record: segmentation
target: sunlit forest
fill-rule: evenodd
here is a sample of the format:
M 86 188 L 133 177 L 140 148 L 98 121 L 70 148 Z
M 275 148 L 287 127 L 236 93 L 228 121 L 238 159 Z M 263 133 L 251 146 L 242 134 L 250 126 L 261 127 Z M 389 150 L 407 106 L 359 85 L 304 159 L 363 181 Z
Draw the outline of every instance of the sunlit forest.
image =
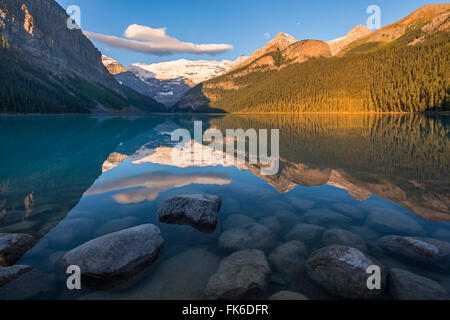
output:
M 388 45 L 378 43 L 370 48 L 356 48 L 343 57 L 313 59 L 305 63 L 286 66 L 278 71 L 262 71 L 250 73 L 244 76 L 237 76 L 244 70 L 239 70 L 207 82 L 202 89 L 205 96 L 211 100 L 210 107 L 228 112 L 272 112 L 289 112 L 293 113 L 306 112 L 408 112 L 449 111 L 450 104 L 450 33 L 444 32 L 413 46 L 406 44 L 414 34 L 409 34 Z M 218 84 L 231 81 L 237 88 L 225 90 Z

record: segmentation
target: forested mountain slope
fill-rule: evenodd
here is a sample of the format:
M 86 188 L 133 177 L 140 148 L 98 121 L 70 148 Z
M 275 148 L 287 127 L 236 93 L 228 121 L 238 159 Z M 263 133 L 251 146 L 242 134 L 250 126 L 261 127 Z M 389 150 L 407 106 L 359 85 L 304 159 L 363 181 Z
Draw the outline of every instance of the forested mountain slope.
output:
M 323 54 L 318 58 L 313 57 L 302 63 L 293 63 L 286 58 L 286 54 L 292 46 L 302 47 L 295 43 L 284 50 L 267 53 L 277 62 L 275 66 L 261 65 L 256 67 L 246 66 L 204 83 L 192 89 L 173 109 L 184 112 L 203 112 L 209 110 L 238 113 L 259 112 L 410 112 L 449 111 L 450 77 L 450 41 L 449 16 L 450 4 L 422 7 L 415 13 L 402 20 L 399 29 L 392 25 L 380 32 L 381 36 L 390 30 L 397 30 L 395 35 L 383 42 L 368 40 L 376 38 L 375 32 L 368 35 L 365 41 L 358 40 L 345 49 L 345 55 L 338 57 L 329 57 Z

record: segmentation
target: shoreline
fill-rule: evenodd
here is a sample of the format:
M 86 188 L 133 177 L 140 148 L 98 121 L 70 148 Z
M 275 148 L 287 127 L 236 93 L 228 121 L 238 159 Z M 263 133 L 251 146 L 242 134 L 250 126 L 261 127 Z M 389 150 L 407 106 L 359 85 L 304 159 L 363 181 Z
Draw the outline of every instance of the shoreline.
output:
M 233 115 L 442 115 L 446 116 L 450 115 L 450 111 L 444 111 L 442 112 L 303 112 L 299 113 L 293 112 L 250 112 L 228 113 L 179 113 L 181 112 L 173 113 L 164 113 L 160 112 L 156 113 L 0 113 L 0 117 L 5 116 L 140 116 L 163 115 L 185 116 L 202 115 L 220 116 Z

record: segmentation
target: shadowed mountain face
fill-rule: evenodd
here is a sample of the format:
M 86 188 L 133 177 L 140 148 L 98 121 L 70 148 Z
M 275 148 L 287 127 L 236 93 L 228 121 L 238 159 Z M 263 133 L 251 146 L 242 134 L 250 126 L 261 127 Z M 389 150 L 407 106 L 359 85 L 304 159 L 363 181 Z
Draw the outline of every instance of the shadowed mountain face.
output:
M 101 54 L 85 36 L 80 29 L 67 27 L 69 17 L 64 9 L 53 0 L 5 0 L 0 3 L 0 113 L 73 113 L 124 112 L 137 113 L 161 111 L 164 107 L 152 99 L 144 96 L 130 89 L 121 87 L 108 72 L 102 63 Z

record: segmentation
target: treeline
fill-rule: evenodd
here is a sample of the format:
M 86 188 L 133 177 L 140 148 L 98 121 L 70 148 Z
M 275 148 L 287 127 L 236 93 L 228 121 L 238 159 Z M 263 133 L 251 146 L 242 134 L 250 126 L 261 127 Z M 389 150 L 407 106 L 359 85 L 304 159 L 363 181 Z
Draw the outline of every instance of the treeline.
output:
M 444 111 L 450 110 L 450 62 L 450 33 L 442 32 L 415 45 L 405 45 L 402 38 L 389 45 L 378 45 L 379 49 L 366 53 L 352 54 L 341 57 L 313 59 L 302 64 L 290 65 L 278 71 L 256 72 L 240 77 L 230 74 L 209 81 L 207 86 L 203 86 L 203 94 L 212 100 L 209 106 L 228 112 L 294 112 L 409 112 Z M 213 84 L 232 81 L 240 90 L 226 90 Z
M 349 115 L 301 115 L 294 114 L 290 115 L 228 115 L 211 120 L 209 125 L 224 131 L 228 128 L 257 129 L 280 129 L 280 157 L 290 163 L 303 164 L 315 169 L 342 169 L 356 178 L 374 183 L 381 183 L 386 180 L 396 183 L 406 189 L 411 180 L 435 184 L 448 178 L 448 173 L 450 169 L 450 148 L 448 144 L 449 129 L 445 122 L 445 116 L 441 118 L 436 118 L 418 114 L 376 115 L 367 114 Z

